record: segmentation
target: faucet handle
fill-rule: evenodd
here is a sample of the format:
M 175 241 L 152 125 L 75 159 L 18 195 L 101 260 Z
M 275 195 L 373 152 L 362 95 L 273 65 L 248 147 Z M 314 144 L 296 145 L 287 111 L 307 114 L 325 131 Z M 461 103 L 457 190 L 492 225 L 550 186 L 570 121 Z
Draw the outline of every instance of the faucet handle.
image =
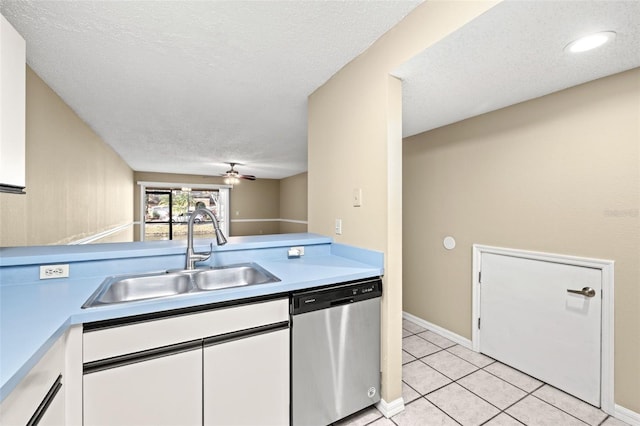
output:
M 213 249 L 213 243 L 210 243 L 210 250 L 207 252 L 198 252 L 193 254 L 196 255 L 197 255 L 199 261 L 206 260 L 211 256 Z

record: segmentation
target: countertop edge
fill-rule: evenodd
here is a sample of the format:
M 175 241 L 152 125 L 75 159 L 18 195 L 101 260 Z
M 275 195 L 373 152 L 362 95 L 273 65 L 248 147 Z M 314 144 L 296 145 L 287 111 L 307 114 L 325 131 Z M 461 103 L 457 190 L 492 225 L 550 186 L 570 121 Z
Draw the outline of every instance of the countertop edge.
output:
M 77 262 L 91 260 L 106 260 L 126 257 L 131 258 L 183 254 L 185 249 L 185 243 L 183 240 L 165 241 L 79 245 L 13 247 L 0 247 L 0 267 L 17 266 L 63 262 Z M 298 234 L 279 234 L 241 237 L 228 237 L 229 246 L 214 246 L 213 252 L 219 252 L 258 249 L 283 247 L 299 245 L 330 244 L 334 242 L 330 237 L 309 233 L 300 233 Z M 196 247 L 207 247 L 209 240 L 197 239 L 193 242 Z
M 53 346 L 67 331 L 71 325 L 70 318 L 67 318 L 40 346 L 27 360 L 0 388 L 0 403 L 2 403 L 38 363 Z

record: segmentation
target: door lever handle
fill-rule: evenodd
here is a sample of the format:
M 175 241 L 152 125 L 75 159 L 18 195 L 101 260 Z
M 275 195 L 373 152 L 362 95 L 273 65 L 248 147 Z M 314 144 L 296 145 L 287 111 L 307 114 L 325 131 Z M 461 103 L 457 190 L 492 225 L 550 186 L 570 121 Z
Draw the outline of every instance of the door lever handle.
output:
M 579 294 L 590 298 L 595 296 L 596 292 L 593 288 L 589 287 L 585 287 L 580 290 L 576 290 L 568 289 L 567 290 L 568 293 Z

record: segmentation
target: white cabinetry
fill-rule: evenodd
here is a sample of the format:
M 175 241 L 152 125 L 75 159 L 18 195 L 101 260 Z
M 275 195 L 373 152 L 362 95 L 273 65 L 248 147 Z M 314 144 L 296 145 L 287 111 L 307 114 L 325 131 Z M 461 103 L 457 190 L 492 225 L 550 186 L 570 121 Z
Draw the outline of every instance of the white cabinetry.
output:
M 96 426 L 103 425 L 136 425 L 140 426 L 181 425 L 186 426 L 202 424 L 202 403 L 200 382 L 202 375 L 202 357 L 200 347 L 188 351 L 162 355 L 157 358 L 151 357 L 132 363 L 110 368 L 84 375 L 84 424 Z
M 37 424 L 41 426 L 54 425 L 60 426 L 65 424 L 65 393 L 63 385 L 63 376 L 65 364 L 64 336 L 56 342 L 35 366 L 31 369 L 27 375 L 6 398 L 0 406 L 0 425 L 33 425 Z
M 182 425 L 199 424 L 227 426 L 234 425 L 285 425 L 289 423 L 289 299 L 278 299 L 190 313 L 182 311 L 164 314 L 162 318 L 134 317 L 112 323 L 87 324 L 83 338 L 83 364 L 84 425 L 118 424 L 155 425 L 178 424 Z
M 39 420 L 36 424 L 39 426 L 65 426 L 69 423 L 66 421 L 65 408 L 65 401 L 64 394 L 59 393 L 63 391 L 61 386 L 58 394 L 50 402 L 45 411 L 43 411 Z
M 2 15 L 0 15 L 0 192 L 22 193 L 25 186 L 25 96 L 26 64 L 26 45 L 24 40 L 20 35 Z
M 250 426 L 287 425 L 289 421 L 289 329 L 273 331 L 267 331 L 236 340 L 209 344 L 205 338 L 204 359 L 204 425 L 223 425 L 228 426 L 243 425 Z

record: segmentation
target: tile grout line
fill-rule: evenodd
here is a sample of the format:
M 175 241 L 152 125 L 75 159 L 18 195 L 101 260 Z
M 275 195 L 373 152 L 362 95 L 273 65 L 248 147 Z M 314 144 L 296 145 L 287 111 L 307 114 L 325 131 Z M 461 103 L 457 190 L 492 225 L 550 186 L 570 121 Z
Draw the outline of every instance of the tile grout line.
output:
M 564 410 L 563 409 L 552 404 L 540 398 L 532 393 L 531 396 L 548 405 L 572 417 L 585 424 L 590 425 L 587 422 Z M 541 388 L 536 389 L 537 390 Z
M 420 358 L 415 359 L 421 359 L 434 354 L 444 351 L 470 364 L 479 369 L 483 369 L 488 366 L 498 361 L 496 360 L 485 355 L 482 355 L 492 360 L 490 363 L 483 366 L 479 366 L 468 360 L 454 353 L 449 351 L 449 349 L 458 346 L 462 346 L 456 343 L 452 345 L 445 348 L 418 335 L 413 334 L 424 340 L 442 349 L 432 353 Z M 405 350 L 406 352 L 415 357 L 414 355 L 409 352 Z M 411 336 L 406 336 L 409 337 Z
M 545 400 L 538 396 L 533 394 L 533 393 L 541 388 L 546 385 L 566 395 L 575 399 L 579 402 L 586 404 L 595 409 L 605 414 L 606 416 L 602 421 L 598 423 L 598 426 L 605 422 L 608 417 L 612 417 L 601 409 L 590 404 L 577 398 L 572 395 L 557 388 L 545 382 L 539 387 L 535 390 L 532 393 L 532 396 L 545 403 L 573 417 L 586 424 L 591 425 L 588 422 L 580 418 L 575 415 L 570 413 L 562 408 L 552 403 Z
M 484 425 L 488 424 L 488 423 L 502 414 L 503 414 L 512 419 L 518 423 L 522 425 L 527 426 L 525 423 L 520 422 L 520 421 L 504 411 L 500 411 L 499 413 L 482 423 L 481 426 Z
M 457 424 L 462 426 L 462 424 L 452 417 L 449 414 L 434 403 L 426 398 L 426 395 L 427 395 L 450 384 L 452 383 L 450 383 L 446 385 L 431 392 L 427 394 L 422 395 L 409 403 L 405 405 L 405 407 L 409 405 L 411 405 L 418 401 L 418 400 L 423 399 L 427 402 L 432 405 L 446 416 L 456 423 Z M 390 420 L 394 421 L 392 422 L 397 425 L 397 424 L 392 418 Z
M 617 420 L 614 416 L 607 414 L 609 413 L 604 413 L 608 415 L 596 426 L 601 426 L 610 418 L 616 419 Z
M 434 367 L 419 359 L 419 361 L 421 361 L 426 365 L 431 368 L 435 371 L 444 376 L 453 382 L 457 382 L 457 381 L 474 373 L 476 372 L 481 369 L 475 366 L 473 366 L 477 368 L 475 370 L 462 376 L 457 379 L 455 379 L 449 376 L 443 372 Z
M 501 363 L 501 364 L 513 369 L 541 383 L 541 384 L 531 391 L 527 391 L 527 390 L 505 379 L 504 379 L 497 375 L 487 370 L 486 371 L 484 367 L 480 369 L 490 374 L 497 378 L 506 382 L 528 394 L 534 392 L 539 389 L 547 383 L 543 382 L 517 370 L 505 364 Z M 500 361 L 495 361 L 494 363 L 487 365 L 487 367 L 494 364 Z
M 419 395 L 420 395 L 420 392 L 418 391 L 413 387 L 403 380 L 402 379 L 402 383 L 406 384 L 409 387 L 413 390 Z M 418 396 L 420 397 L 415 399 L 418 399 L 422 396 Z M 413 402 L 412 400 L 411 402 Z
M 425 395 L 424 399 L 435 407 L 456 423 L 462 426 L 462 423 L 459 422 L 445 411 L 433 402 L 428 400 Z

